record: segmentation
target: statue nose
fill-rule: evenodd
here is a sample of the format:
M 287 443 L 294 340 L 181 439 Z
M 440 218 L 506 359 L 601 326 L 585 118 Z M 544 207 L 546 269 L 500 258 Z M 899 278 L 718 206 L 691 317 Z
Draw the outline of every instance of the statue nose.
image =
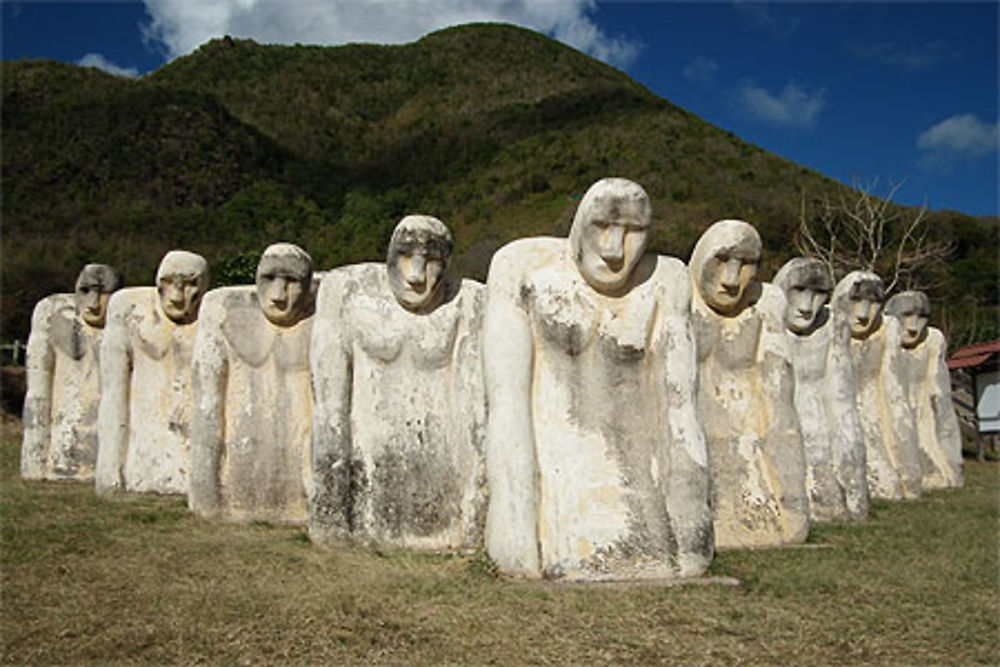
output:
M 287 302 L 287 291 L 285 281 L 277 278 L 272 284 L 270 298 L 271 304 L 279 308 L 283 308 Z
M 737 290 L 739 286 L 739 280 L 740 264 L 739 260 L 731 259 L 724 264 L 720 281 L 723 288 L 731 292 Z
M 614 270 L 620 269 L 623 263 L 624 257 L 624 231 L 621 227 L 613 226 L 606 230 L 603 236 L 600 251 L 601 258 L 608 266 Z
M 419 255 L 415 255 L 410 260 L 407 271 L 406 280 L 409 285 L 414 288 L 422 288 L 426 281 L 426 263 L 424 258 Z

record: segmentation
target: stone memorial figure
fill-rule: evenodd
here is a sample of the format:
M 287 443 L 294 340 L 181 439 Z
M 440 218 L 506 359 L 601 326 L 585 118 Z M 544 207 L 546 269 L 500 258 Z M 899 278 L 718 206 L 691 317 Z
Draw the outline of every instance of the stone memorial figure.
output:
M 947 345 L 941 330 L 928 326 L 930 314 L 930 302 L 925 293 L 917 291 L 906 291 L 891 297 L 886 304 L 886 313 L 900 321 L 901 361 L 904 385 L 907 389 L 909 404 L 915 415 L 916 435 L 921 465 L 923 490 L 960 487 L 964 480 L 960 431 L 952 399 L 950 376 L 946 363 Z
M 696 362 L 689 312 L 691 294 L 682 261 L 645 253 L 652 213 L 649 198 L 641 186 L 623 178 L 607 178 L 594 183 L 581 199 L 568 238 L 529 238 L 511 242 L 494 254 L 487 283 L 488 299 L 484 330 L 484 361 L 488 396 L 487 463 L 490 497 L 486 535 L 486 550 L 503 571 L 522 576 L 590 580 L 613 579 L 668 579 L 703 574 L 713 557 L 709 477 L 704 437 L 695 412 Z
M 833 286 L 832 279 L 825 265 L 817 259 L 795 258 L 786 263 L 772 281 L 786 296 L 785 322 L 791 360 L 795 374 L 794 401 L 802 435 L 806 465 L 806 487 L 812 520 L 820 521 L 866 518 L 869 507 L 864 441 L 857 409 L 854 371 L 850 356 L 850 323 L 845 313 L 832 313 L 827 305 Z
M 760 547 L 802 542 L 807 536 L 809 520 L 804 453 L 794 403 L 794 378 L 782 319 L 785 298 L 775 286 L 758 283 L 757 274 L 763 244 L 752 225 L 739 220 L 723 220 L 710 225 L 695 245 L 689 267 L 694 289 L 692 316 L 698 351 L 698 411 L 705 432 L 712 477 L 715 537 L 718 548 Z
M 308 515 L 309 452 L 312 423 L 312 394 L 309 369 L 309 349 L 314 301 L 313 265 L 310 256 L 298 246 L 282 242 L 266 248 L 256 270 L 256 286 L 226 287 L 210 291 L 202 301 L 194 346 L 192 376 L 194 413 L 191 435 L 191 478 L 189 498 L 190 509 L 202 516 L 235 520 L 305 523 Z
M 882 311 L 885 299 L 883 282 L 876 274 L 866 271 L 855 271 L 846 275 L 835 287 L 832 300 L 833 310 L 846 314 L 851 332 L 850 352 L 857 384 L 857 404 L 865 443 L 868 486 L 872 498 L 895 500 L 918 497 L 920 493 L 921 475 L 913 418 L 903 380 L 902 353 L 899 322 L 892 318 L 884 318 Z
M 207 263 L 201 255 L 175 249 L 165 255 L 156 273 L 156 287 L 138 287 L 121 290 L 110 300 L 107 330 L 101 348 L 101 371 L 102 393 L 98 418 L 99 448 L 95 481 L 98 492 L 121 490 L 184 495 L 188 490 L 190 465 L 189 436 L 191 421 L 191 356 L 200 304 L 209 282 Z
M 97 452 L 97 411 L 100 394 L 99 349 L 104 327 L 109 296 L 119 287 L 120 278 L 113 268 L 102 264 L 87 264 L 78 276 L 74 294 L 54 294 L 39 301 L 34 310 L 27 347 L 26 375 L 27 385 L 23 415 L 23 438 L 20 467 L 24 479 L 68 479 L 89 481 L 93 479 Z
M 319 542 L 342 539 L 429 550 L 473 549 L 480 545 L 485 504 L 485 481 L 483 445 L 486 406 L 482 379 L 480 331 L 485 292 L 481 284 L 467 280 L 449 280 L 445 275 L 453 244 L 451 232 L 440 220 L 426 215 L 404 216 L 391 236 L 386 264 L 368 263 L 338 268 L 326 274 L 319 290 L 310 353 L 314 393 L 312 468 L 314 491 L 310 504 L 309 527 L 311 537 Z

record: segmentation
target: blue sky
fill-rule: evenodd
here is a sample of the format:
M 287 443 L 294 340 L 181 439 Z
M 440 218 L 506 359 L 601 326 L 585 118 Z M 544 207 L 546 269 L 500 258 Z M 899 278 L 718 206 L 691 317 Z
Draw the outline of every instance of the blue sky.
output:
M 875 186 L 880 195 L 899 182 L 896 201 L 981 215 L 998 215 L 998 2 L 901 3 L 595 2 L 588 0 L 272 0 L 146 0 L 142 2 L 5 2 L 2 7 L 2 59 L 39 57 L 98 66 L 123 75 L 142 75 L 193 49 L 211 37 L 226 34 L 271 43 L 407 42 L 437 28 L 475 20 L 501 20 L 535 28 L 620 68 L 659 95 L 754 144 L 844 182 Z

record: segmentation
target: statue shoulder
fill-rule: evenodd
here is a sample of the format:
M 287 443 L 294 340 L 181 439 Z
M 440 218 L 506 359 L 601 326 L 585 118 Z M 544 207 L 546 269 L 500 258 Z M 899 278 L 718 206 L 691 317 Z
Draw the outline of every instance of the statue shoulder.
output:
M 568 239 L 548 237 L 531 237 L 516 240 L 504 245 L 494 253 L 490 266 L 487 285 L 499 279 L 509 279 L 529 274 L 536 270 L 559 260 L 568 247 Z
M 690 314 L 692 296 L 692 286 L 687 267 L 681 260 L 675 257 L 659 255 L 650 256 L 655 263 L 653 278 L 660 293 L 661 302 L 665 305 L 668 312 Z
M 70 309 L 75 312 L 75 305 L 74 294 L 70 293 L 56 293 L 43 298 L 37 302 L 34 308 L 32 316 L 32 327 L 42 327 L 47 326 L 49 320 L 54 314 L 64 312 Z
M 151 309 L 155 307 L 153 300 L 158 297 L 157 288 L 150 286 L 130 287 L 118 290 L 111 295 L 108 304 L 108 320 L 111 321 L 117 318 L 125 317 L 130 315 L 142 313 L 144 309 Z

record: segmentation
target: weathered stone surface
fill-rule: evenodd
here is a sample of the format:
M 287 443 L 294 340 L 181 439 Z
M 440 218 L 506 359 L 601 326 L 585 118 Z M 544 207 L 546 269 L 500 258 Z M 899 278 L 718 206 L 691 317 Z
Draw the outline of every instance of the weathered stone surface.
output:
M 886 313 L 899 321 L 901 329 L 900 340 L 902 347 L 901 366 L 910 406 L 914 413 L 922 476 L 922 489 L 927 490 L 962 486 L 964 479 L 960 433 L 951 394 L 951 382 L 946 362 L 948 346 L 941 331 L 928 325 L 930 314 L 930 302 L 925 293 L 914 291 L 907 291 L 893 296 L 886 304 Z
M 784 316 L 791 360 L 795 373 L 794 399 L 803 441 L 806 464 L 806 487 L 810 505 L 810 518 L 816 521 L 866 518 L 869 509 L 864 440 L 856 404 L 855 377 L 850 355 L 850 324 L 846 313 L 832 313 L 827 305 L 833 286 L 831 277 L 824 264 L 816 259 L 794 258 L 777 272 L 773 282 L 785 295 L 787 304 Z
M 109 302 L 107 328 L 101 347 L 101 375 L 102 391 L 98 419 L 99 447 L 95 482 L 98 493 L 119 490 L 182 494 L 188 491 L 190 463 L 189 436 L 191 421 L 191 356 L 201 299 L 208 285 L 207 264 L 201 256 L 184 251 L 171 251 L 162 260 L 156 278 L 157 286 L 128 288 L 117 292 Z
M 857 404 L 865 443 L 868 484 L 871 497 L 893 500 L 918 497 L 920 493 L 921 473 L 912 414 L 903 380 L 902 353 L 899 322 L 893 318 L 883 318 L 884 290 L 882 281 L 874 272 L 854 271 L 845 276 L 834 289 L 832 310 L 844 313 L 848 319 L 851 331 L 850 352 L 857 382 Z
M 77 280 L 74 294 L 56 294 L 41 300 L 34 309 L 28 342 L 26 367 L 27 385 L 23 414 L 23 440 L 20 466 L 24 479 L 71 479 L 87 481 L 93 479 L 97 452 L 97 412 L 100 393 L 99 352 L 109 296 L 119 286 L 119 277 L 110 266 L 91 264 L 84 267 Z
M 312 425 L 312 397 L 308 356 L 317 278 L 313 278 L 311 257 L 292 244 L 274 244 L 264 252 L 257 269 L 256 285 L 220 288 L 207 293 L 202 303 L 193 354 L 193 394 L 194 410 L 191 441 L 191 480 L 188 504 L 197 515 L 231 520 L 305 523 L 308 515 L 307 489 L 310 483 L 309 445 Z
M 760 285 L 756 277 L 762 249 L 759 234 L 744 221 L 722 220 L 709 227 L 694 247 L 689 267 L 694 289 L 692 316 L 698 351 L 698 412 L 705 431 L 712 476 L 715 537 L 717 548 L 759 547 L 801 542 L 808 536 L 809 512 L 805 483 L 806 471 L 803 448 L 794 403 L 794 378 L 782 318 L 785 308 L 785 297 L 776 287 Z
M 495 253 L 489 272 L 487 313 L 484 326 L 484 358 L 490 412 L 487 433 L 487 465 L 490 495 L 486 537 L 487 551 L 503 571 L 530 577 L 564 577 L 570 579 L 668 579 L 701 574 L 713 556 L 708 470 L 704 438 L 695 414 L 695 352 L 689 316 L 691 294 L 683 264 L 677 259 L 645 254 L 650 218 L 649 198 L 639 185 L 624 179 L 603 179 L 592 186 L 582 199 L 568 239 L 532 238 L 512 242 Z
M 469 280 L 453 281 L 444 277 L 452 245 L 451 234 L 439 220 L 425 216 L 406 216 L 394 230 L 386 264 L 360 264 L 329 271 L 319 291 L 310 355 L 315 395 L 312 457 L 314 493 L 310 503 L 309 534 L 319 542 L 347 538 L 428 550 L 471 549 L 480 545 L 485 507 L 485 479 L 483 445 L 486 405 L 481 371 L 480 344 L 484 286 Z

